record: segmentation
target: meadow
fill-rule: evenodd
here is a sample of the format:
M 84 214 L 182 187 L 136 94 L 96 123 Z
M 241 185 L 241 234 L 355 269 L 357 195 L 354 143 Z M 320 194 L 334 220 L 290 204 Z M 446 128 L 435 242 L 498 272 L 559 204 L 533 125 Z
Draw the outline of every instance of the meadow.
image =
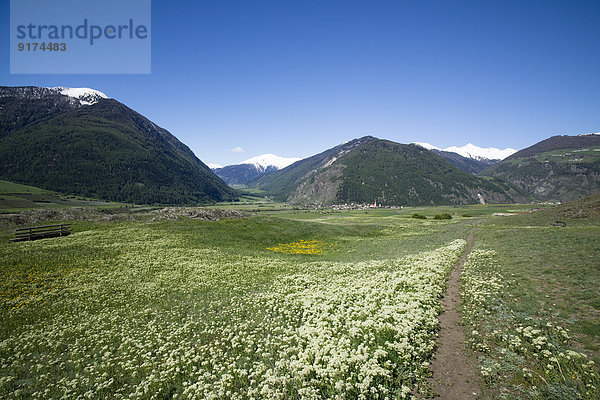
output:
M 598 373 L 600 362 L 600 243 L 600 197 L 596 196 L 592 203 L 593 208 L 587 208 L 585 202 L 575 202 L 575 207 L 562 206 L 529 214 L 484 220 L 477 230 L 474 250 L 469 256 L 462 275 L 463 315 L 471 348 L 475 350 L 479 360 L 480 372 L 493 390 L 494 398 L 509 399 L 600 399 L 600 377 Z M 566 222 L 566 227 L 551 226 L 557 219 Z M 579 214 L 578 218 L 568 217 Z
M 589 222 L 566 228 L 548 228 L 543 215 L 536 223 L 523 221 L 531 215 L 493 218 L 492 213 L 522 211 L 529 206 L 420 207 L 407 209 L 336 212 L 329 210 L 294 210 L 284 205 L 263 207 L 253 204 L 240 206 L 250 212 L 246 218 L 205 221 L 184 218 L 174 221 L 150 222 L 144 220 L 120 222 L 74 221 L 72 236 L 7 245 L 10 229 L 5 228 L 0 236 L 0 398 L 35 398 L 362 399 L 412 398 L 419 393 L 428 393 L 429 364 L 434 354 L 440 304 L 448 274 L 462 253 L 473 222 L 480 219 L 474 253 L 464 270 L 465 323 L 471 332 L 469 343 L 480 358 L 481 373 L 490 385 L 488 397 L 523 396 L 500 385 L 518 382 L 528 397 L 545 398 L 541 379 L 490 368 L 502 350 L 498 335 L 513 333 L 514 323 L 491 318 L 499 304 L 516 315 L 524 330 L 548 322 L 560 338 L 561 353 L 570 356 L 578 375 L 563 386 L 557 374 L 542 375 L 560 391 L 571 390 L 583 398 L 597 398 L 598 367 L 589 362 L 598 356 L 597 291 L 597 225 Z M 549 268 L 534 251 L 558 253 L 549 255 L 557 261 L 568 244 L 573 252 L 558 268 Z M 519 244 L 534 233 L 547 242 L 544 249 Z M 487 274 L 496 274 L 501 285 L 479 287 L 491 280 Z M 541 373 L 533 361 L 517 367 Z M 433 215 L 451 213 L 452 220 L 432 220 Z M 556 286 L 539 283 L 547 272 Z M 578 301 L 577 318 L 572 315 L 573 297 Z M 564 242 L 548 242 L 547 235 L 554 235 Z M 556 304 L 549 315 L 545 310 L 550 301 Z M 415 213 L 426 215 L 427 219 L 410 218 Z M 563 289 L 562 296 L 545 297 Z

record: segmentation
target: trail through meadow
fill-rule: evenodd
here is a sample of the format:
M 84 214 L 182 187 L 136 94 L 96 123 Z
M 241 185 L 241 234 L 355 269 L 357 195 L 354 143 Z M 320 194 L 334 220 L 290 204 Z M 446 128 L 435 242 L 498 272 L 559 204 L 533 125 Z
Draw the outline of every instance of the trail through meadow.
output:
M 477 373 L 477 366 L 476 361 L 466 350 L 466 340 L 464 328 L 460 323 L 461 319 L 458 309 L 460 305 L 460 296 L 459 287 L 461 270 L 474 244 L 474 237 L 477 221 L 469 234 L 467 240 L 467 245 L 461 257 L 452 270 L 447 283 L 447 290 L 443 299 L 443 313 L 439 316 L 440 330 L 438 341 L 438 347 L 431 368 L 433 375 L 431 382 L 434 391 L 439 394 L 440 398 L 446 400 L 461 400 L 474 399 L 480 397 L 480 389 L 483 383 Z

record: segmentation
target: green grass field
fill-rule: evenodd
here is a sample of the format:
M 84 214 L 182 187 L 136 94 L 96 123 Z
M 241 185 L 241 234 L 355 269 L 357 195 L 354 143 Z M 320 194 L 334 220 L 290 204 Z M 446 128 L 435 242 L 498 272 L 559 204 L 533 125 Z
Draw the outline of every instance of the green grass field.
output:
M 0 398 L 199 398 L 232 399 L 411 398 L 417 392 L 429 393 L 427 381 L 429 363 L 434 355 L 438 313 L 447 275 L 459 257 L 474 221 L 481 221 L 477 229 L 474 256 L 464 270 L 465 323 L 470 331 L 469 342 L 479 358 L 481 372 L 490 386 L 488 393 L 495 398 L 598 398 L 598 366 L 588 362 L 599 358 L 598 283 L 599 276 L 598 217 L 568 219 L 553 210 L 497 218 L 491 214 L 522 212 L 532 207 L 509 205 L 388 209 L 361 211 L 305 210 L 274 203 L 241 205 L 240 209 L 253 210 L 248 217 L 214 222 L 187 219 L 150 223 L 146 220 L 122 222 L 72 221 L 74 233 L 67 237 L 8 245 L 9 228 L 0 234 Z M 544 327 L 550 322 L 554 332 L 570 332 L 555 343 L 562 353 L 575 352 L 569 363 L 561 363 L 562 373 L 545 370 L 532 351 L 513 348 L 498 338 L 516 336 L 518 326 Z M 567 228 L 549 226 L 556 219 L 566 219 Z M 434 214 L 452 214 L 452 220 L 432 220 Z M 427 219 L 410 218 L 415 213 L 426 215 Z
M 600 379 L 598 375 L 598 366 L 600 362 L 600 240 L 600 221 L 597 216 L 600 207 L 592 209 L 593 214 L 585 218 L 566 218 L 564 206 L 528 214 L 484 220 L 476 233 L 475 250 L 471 254 L 463 273 L 463 312 L 471 343 L 479 358 L 481 371 L 498 398 L 515 399 L 600 399 Z M 552 226 L 556 220 L 566 221 L 567 227 Z
M 1 195 L 17 193 L 24 194 L 53 194 L 53 192 L 42 189 L 36 187 L 24 185 L 8 181 L 0 180 L 0 193 Z
M 66 196 L 61 194 L 36 187 L 0 180 L 0 213 L 12 213 L 30 209 L 41 208 L 74 207 L 114 207 L 121 206 L 121 204 L 90 199 L 74 196 Z

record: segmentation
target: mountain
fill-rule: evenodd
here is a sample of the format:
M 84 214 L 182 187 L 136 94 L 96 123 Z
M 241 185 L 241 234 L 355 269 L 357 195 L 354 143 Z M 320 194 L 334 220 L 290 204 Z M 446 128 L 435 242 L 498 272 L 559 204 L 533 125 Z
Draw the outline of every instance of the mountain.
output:
M 246 185 L 263 176 L 278 170 L 275 166 L 257 166 L 253 164 L 234 164 L 236 165 L 231 165 L 220 168 L 213 169 L 213 172 L 229 185 L 240 186 Z
M 350 151 L 363 144 L 377 139 L 371 136 L 366 136 L 359 139 L 355 139 L 337 146 L 311 157 L 296 162 L 282 169 L 260 178 L 252 182 L 253 186 L 259 187 L 264 191 L 275 198 L 284 201 L 288 199 L 289 195 L 293 192 L 303 179 L 307 177 L 310 173 L 315 173 L 329 166 L 340 157 Z
M 469 143 L 467 145 L 459 147 L 457 146 L 451 146 L 443 149 L 424 142 L 416 142 L 413 144 L 417 144 L 427 149 L 433 150 L 437 150 L 456 153 L 464 157 L 481 160 L 481 159 L 488 160 L 501 160 L 508 157 L 516 152 L 516 149 L 509 148 L 501 149 L 490 147 L 483 148 Z
M 222 167 L 212 168 L 214 172 L 229 185 L 246 185 L 257 179 L 287 166 L 301 159 L 298 158 L 286 158 L 270 154 L 264 154 L 244 161 L 238 164 Z
M 417 144 L 438 154 L 457 167 L 471 173 L 476 174 L 488 167 L 495 164 L 514 153 L 518 151 L 509 147 L 503 150 L 491 147 L 483 148 L 470 143 L 461 147 L 453 146 L 443 149 L 424 142 L 414 142 Z
M 454 152 L 439 150 L 430 150 L 439 155 L 445 159 L 450 163 L 460 169 L 471 173 L 476 174 L 489 167 L 496 164 L 502 160 L 494 159 L 488 159 L 482 158 L 478 159 L 469 157 L 466 157 Z
M 96 90 L 81 88 L 0 87 L 0 178 L 60 192 L 117 201 L 151 204 L 188 204 L 233 199 L 237 193 L 229 187 L 195 156 L 191 150 L 170 133 L 126 106 Z
M 94 90 L 81 88 L 77 91 L 59 87 L 55 88 L 33 87 L 0 87 L 0 138 L 9 132 L 49 118 L 84 105 L 89 105 L 108 97 L 104 94 Z
M 544 201 L 569 201 L 600 192 L 600 134 L 587 134 L 576 136 L 555 136 L 537 143 L 512 155 L 501 162 L 482 171 L 480 175 L 502 179 L 511 183 L 535 198 Z
M 480 178 L 457 168 L 438 155 L 417 145 L 406 145 L 367 136 L 338 146 L 312 157 L 297 162 L 257 181 L 257 186 L 277 198 L 295 203 L 325 204 L 348 203 L 371 203 L 375 201 L 383 205 L 469 204 L 483 202 L 506 202 L 523 201 L 527 198 L 505 183 Z
M 263 170 L 268 168 L 273 167 L 277 169 L 281 169 L 287 167 L 295 162 L 300 160 L 300 158 L 288 158 L 282 157 L 272 154 L 264 154 L 249 159 L 244 161 L 238 164 L 251 164 L 255 166 L 258 170 Z

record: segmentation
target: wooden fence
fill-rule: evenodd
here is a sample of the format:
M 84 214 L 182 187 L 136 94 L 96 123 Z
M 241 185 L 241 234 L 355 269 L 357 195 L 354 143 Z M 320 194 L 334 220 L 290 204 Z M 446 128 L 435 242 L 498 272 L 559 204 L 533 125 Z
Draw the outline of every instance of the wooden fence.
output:
M 59 225 L 39 226 L 26 228 L 22 228 L 16 229 L 15 234 L 15 238 L 9 240 L 9 242 L 29 241 L 47 238 L 63 236 L 68 236 L 71 232 L 71 224 L 61 224 Z

